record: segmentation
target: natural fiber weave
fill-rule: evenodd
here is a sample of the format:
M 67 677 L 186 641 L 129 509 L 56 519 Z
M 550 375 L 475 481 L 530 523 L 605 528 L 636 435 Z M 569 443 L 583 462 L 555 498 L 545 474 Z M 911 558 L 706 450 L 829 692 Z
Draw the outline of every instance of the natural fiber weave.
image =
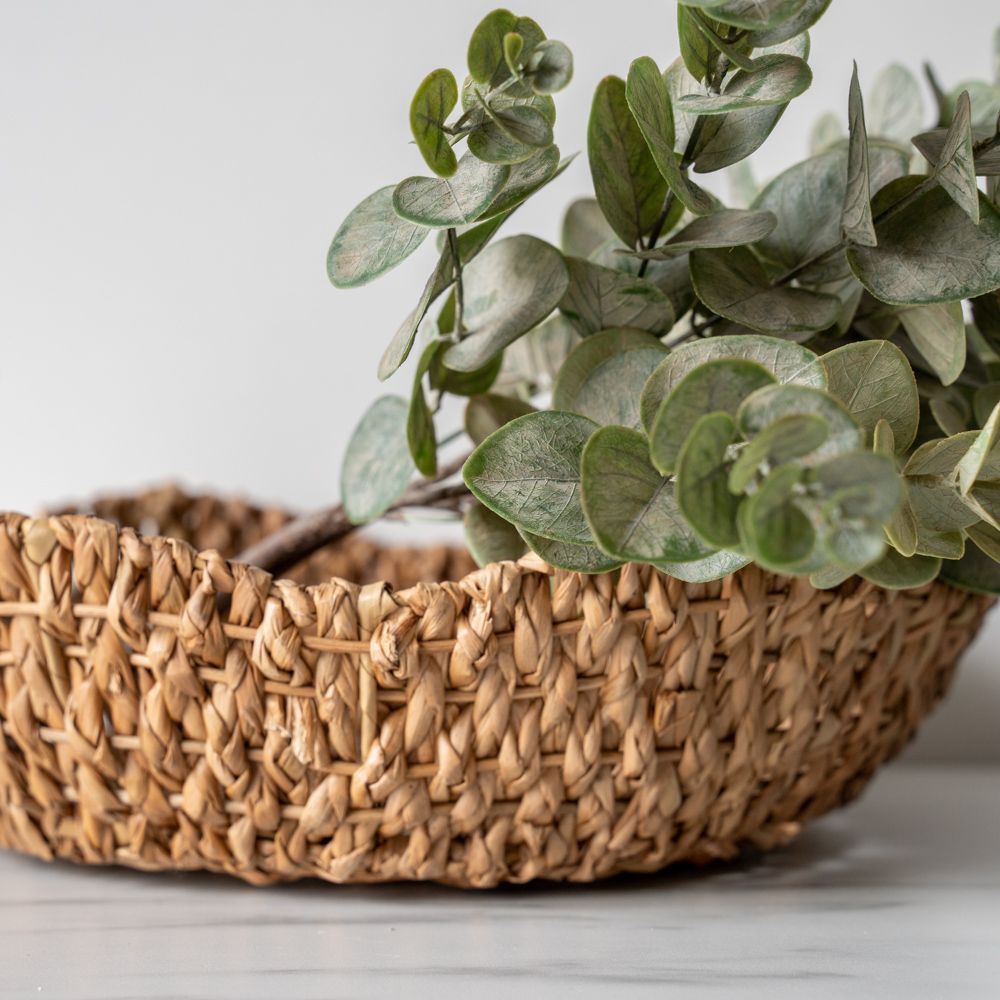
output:
M 730 857 L 745 841 L 768 847 L 793 835 L 801 822 L 856 796 L 878 764 L 898 751 L 945 688 L 957 657 L 977 630 L 990 601 L 938 584 L 895 594 L 855 580 L 829 592 L 750 568 L 715 584 L 687 585 L 643 566 L 595 577 L 553 571 L 534 558 L 473 570 L 464 552 L 385 550 L 357 537 L 311 560 L 292 583 L 225 558 L 280 525 L 285 515 L 166 490 L 96 505 L 100 518 L 67 514 L 39 520 L 0 515 L 0 843 L 38 856 L 157 869 L 211 869 L 257 882 L 315 876 L 338 882 L 425 878 L 478 887 L 537 878 L 589 880 L 623 870 L 649 871 L 675 861 Z

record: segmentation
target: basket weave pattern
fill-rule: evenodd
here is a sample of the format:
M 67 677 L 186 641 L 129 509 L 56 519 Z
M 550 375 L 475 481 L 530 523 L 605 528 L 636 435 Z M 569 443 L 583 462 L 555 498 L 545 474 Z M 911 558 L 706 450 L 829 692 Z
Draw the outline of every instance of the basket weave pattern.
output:
M 654 870 L 674 861 L 729 857 L 746 841 L 769 847 L 793 835 L 801 822 L 854 797 L 881 762 L 898 751 L 938 697 L 991 602 L 936 583 L 916 592 L 890 593 L 856 580 L 827 593 L 750 567 L 717 583 L 690 586 L 639 565 L 596 577 L 553 571 L 534 557 L 470 571 L 465 553 L 384 549 L 357 538 L 315 558 L 290 581 L 224 557 L 280 525 L 285 515 L 167 490 L 97 505 L 98 518 L 67 514 L 34 520 L 0 515 L 0 844 L 39 856 L 158 869 L 211 869 L 258 882 L 314 876 L 338 882 L 430 879 L 477 887 L 538 878 L 590 880 L 624 870 Z M 348 582 L 383 577 L 406 588 Z M 146 537 L 116 521 L 172 537 Z

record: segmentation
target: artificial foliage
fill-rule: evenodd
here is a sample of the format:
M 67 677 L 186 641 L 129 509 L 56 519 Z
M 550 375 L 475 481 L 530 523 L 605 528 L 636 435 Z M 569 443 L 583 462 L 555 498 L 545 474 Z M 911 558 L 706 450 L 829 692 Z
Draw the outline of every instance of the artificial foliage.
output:
M 830 588 L 856 573 L 887 588 L 918 586 L 936 577 L 973 590 L 1000 593 L 1000 81 L 945 85 L 927 68 L 927 95 L 907 68 L 890 65 L 863 91 L 856 66 L 842 112 L 821 117 L 810 136 L 810 156 L 759 187 L 748 159 L 768 138 L 786 108 L 811 83 L 809 32 L 831 0 L 681 0 L 676 9 L 680 57 L 665 65 L 646 55 L 598 83 L 585 143 L 595 193 L 567 207 L 559 247 L 530 235 L 504 235 L 518 206 L 557 179 L 569 161 L 554 143 L 555 95 L 572 81 L 572 54 L 534 21 L 501 8 L 485 16 L 471 35 L 462 84 L 447 68 L 432 71 L 417 88 L 408 111 L 412 138 L 429 172 L 378 190 L 355 207 L 337 232 L 328 255 L 329 278 L 338 287 L 362 286 L 402 262 L 430 239 L 437 252 L 422 295 L 385 347 L 378 374 L 386 380 L 411 358 L 410 393 L 380 398 L 363 416 L 347 451 L 341 483 L 346 514 L 359 524 L 404 506 L 415 476 L 444 482 L 455 466 L 439 463 L 438 450 L 466 435 L 474 448 L 461 469 L 468 493 L 449 488 L 450 507 L 463 511 L 470 550 L 481 563 L 516 557 L 531 549 L 555 566 L 586 572 L 609 571 L 627 561 L 646 562 L 688 582 L 713 580 L 752 562 Z M 447 396 L 467 398 L 463 429 L 441 427 Z M 705 187 L 704 176 L 721 171 L 728 182 Z

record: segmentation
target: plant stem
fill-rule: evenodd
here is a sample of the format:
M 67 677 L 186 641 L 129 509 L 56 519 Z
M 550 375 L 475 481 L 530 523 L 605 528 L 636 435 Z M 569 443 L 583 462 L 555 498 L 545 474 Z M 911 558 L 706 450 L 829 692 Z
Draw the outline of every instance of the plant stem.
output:
M 455 313 L 455 331 L 457 339 L 461 339 L 464 334 L 463 316 L 464 308 L 464 293 L 462 264 L 456 230 L 453 226 L 447 229 L 447 240 L 452 257 L 455 274 L 456 312 Z

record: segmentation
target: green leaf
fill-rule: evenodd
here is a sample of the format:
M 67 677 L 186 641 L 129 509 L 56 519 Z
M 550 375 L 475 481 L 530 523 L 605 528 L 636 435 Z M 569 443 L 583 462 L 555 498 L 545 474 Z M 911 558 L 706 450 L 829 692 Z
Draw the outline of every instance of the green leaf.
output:
M 613 424 L 635 428 L 639 423 L 639 394 L 649 375 L 668 351 L 654 336 L 635 329 L 606 329 L 581 341 L 567 357 L 556 379 L 553 390 L 552 405 L 554 409 L 576 412 L 602 425 Z
M 985 425 L 989 419 L 995 407 L 1000 401 L 1000 382 L 994 382 L 978 388 L 975 392 L 973 404 L 976 422 L 981 426 Z
M 514 106 L 505 110 L 497 111 L 490 110 L 483 121 L 468 137 L 468 148 L 477 159 L 491 164 L 516 164 L 533 157 L 538 150 L 551 144 L 553 136 L 551 124 L 542 112 L 530 106 Z
M 474 30 L 470 40 L 467 56 L 468 67 L 471 75 L 478 83 L 487 84 L 497 82 L 494 78 L 502 69 L 506 71 L 504 55 L 504 37 L 509 33 L 516 31 L 518 19 L 509 11 L 501 8 L 491 12 L 482 19 Z M 509 75 L 508 71 L 502 73 L 500 80 Z
M 892 430 L 897 450 L 902 453 L 908 449 L 916 434 L 919 421 L 919 401 L 915 378 L 904 354 L 891 342 L 879 340 L 848 344 L 824 355 L 820 362 L 825 369 L 830 393 L 841 401 L 859 426 L 864 429 L 870 441 L 876 425 L 882 419 L 887 421 Z
M 836 323 L 840 310 L 840 303 L 836 297 L 796 287 L 772 286 L 766 271 L 750 250 L 743 246 L 730 249 L 704 249 L 691 252 L 691 275 L 696 293 L 701 301 L 713 311 L 732 321 L 757 331 L 787 335 L 820 331 Z
M 657 260 L 667 259 L 681 255 L 695 249 L 732 247 L 754 243 L 764 238 L 775 228 L 777 221 L 773 213 L 736 209 L 721 209 L 693 220 L 663 244 L 651 250 L 633 252 L 633 255 L 642 259 Z
M 974 224 L 979 224 L 979 194 L 973 157 L 973 138 L 971 124 L 971 104 L 968 92 L 964 91 L 957 101 L 955 115 L 946 135 L 941 153 L 932 173 L 937 181 Z
M 892 63 L 877 76 L 869 93 L 867 124 L 870 135 L 892 140 L 906 144 L 925 122 L 925 112 L 919 83 L 907 67 Z
M 604 216 L 596 200 L 592 198 L 580 198 L 570 204 L 563 218 L 560 241 L 561 248 L 565 255 L 588 258 L 600 247 L 616 237 Z
M 964 370 L 966 362 L 966 339 L 964 317 L 960 301 L 930 303 L 901 310 L 897 315 L 903 327 L 914 346 L 944 385 L 951 385 Z
M 822 590 L 837 588 L 848 579 L 854 575 L 854 571 L 834 564 L 830 564 L 811 573 L 808 579 L 812 587 Z
M 646 439 L 641 433 L 622 427 L 605 427 L 595 431 L 583 450 L 581 468 L 583 509 L 594 538 L 601 549 L 624 560 L 684 562 L 704 557 L 712 551 L 701 543 L 681 514 L 674 493 L 674 484 L 660 475 L 650 462 Z
M 864 568 L 861 572 L 863 578 L 883 588 L 893 590 L 919 587 L 931 582 L 937 577 L 942 565 L 941 559 L 922 555 L 904 556 L 890 548 L 880 560 Z
M 512 76 L 521 77 L 520 57 L 524 47 L 524 38 L 513 30 L 504 36 L 502 45 L 505 61 Z
M 570 257 L 566 259 L 569 281 L 565 294 L 559 305 L 560 310 L 584 336 L 604 329 L 626 326 L 659 334 L 667 333 L 674 324 L 674 313 L 670 300 L 652 283 L 641 278 L 606 268 L 583 259 Z
M 875 246 L 877 241 L 872 219 L 868 148 L 863 101 L 855 62 L 850 85 L 849 108 L 849 142 L 847 180 L 841 220 L 841 227 L 846 240 L 865 246 Z
M 795 56 L 779 54 L 762 55 L 754 61 L 754 71 L 739 70 L 725 86 L 721 94 L 689 94 L 678 99 L 678 106 L 683 112 L 703 115 L 717 115 L 745 109 L 787 104 L 791 100 L 805 91 L 812 82 L 812 73 L 805 61 Z
M 932 167 L 942 161 L 947 139 L 954 127 L 954 123 L 952 128 L 940 128 L 914 135 L 911 141 Z M 976 152 L 974 148 L 973 168 L 976 174 L 994 177 L 1000 174 L 1000 146 L 989 146 Z M 976 145 L 993 136 L 993 129 L 986 130 L 973 130 L 972 137 Z
M 503 354 L 503 365 L 500 378 L 504 383 L 525 384 L 544 389 L 549 388 L 569 353 L 581 340 L 572 325 L 560 314 L 556 313 L 508 347 Z
M 650 432 L 649 449 L 654 465 L 664 475 L 672 473 L 686 439 L 701 416 L 716 412 L 735 413 L 746 397 L 762 387 L 777 384 L 774 376 L 762 366 L 750 361 L 729 359 L 706 361 L 685 376 L 659 407 Z
M 525 543 L 515 527 L 476 501 L 464 515 L 464 529 L 466 544 L 473 557 L 479 566 L 507 560 L 515 560 L 525 553 Z
M 681 58 L 677 58 L 667 68 L 663 74 L 673 111 L 675 135 L 675 150 L 682 151 L 687 148 L 694 127 L 699 119 L 698 115 L 685 112 L 679 107 L 679 102 L 682 97 L 689 94 L 701 95 L 705 92 L 702 84 L 689 74 Z M 702 127 L 702 134 L 711 129 L 710 125 Z
M 829 427 L 829 435 L 824 443 L 799 461 L 804 465 L 814 465 L 828 458 L 861 449 L 864 443 L 863 434 L 843 405 L 827 392 L 801 385 L 778 385 L 760 389 L 744 400 L 737 413 L 737 425 L 746 439 L 753 439 L 778 420 L 791 415 L 815 415 L 825 420 Z
M 974 592 L 1000 596 L 1000 564 L 992 559 L 978 548 L 974 547 L 966 550 L 964 555 L 959 561 L 943 563 L 940 575 L 942 579 L 956 587 Z
M 545 149 L 537 152 L 528 159 L 511 166 L 507 180 L 495 199 L 481 217 L 488 218 L 511 211 L 562 173 L 572 162 L 573 156 L 561 163 L 558 146 L 552 145 Z
M 498 195 L 508 178 L 509 167 L 490 164 L 468 154 L 462 157 L 453 176 L 445 178 L 409 177 L 396 186 L 392 200 L 394 211 L 402 218 L 419 225 L 435 228 L 463 226 L 475 221 Z
M 628 106 L 625 83 L 619 77 L 607 76 L 599 83 L 593 101 L 588 127 L 588 156 L 597 200 L 605 217 L 615 232 L 627 247 L 634 247 L 645 234 L 651 230 L 660 212 L 666 193 L 666 184 L 654 161 L 641 131 Z
M 441 346 L 440 342 L 431 342 L 425 347 L 416 367 L 408 412 L 406 429 L 408 446 L 414 465 L 425 477 L 433 477 L 437 471 L 437 444 L 432 412 L 427 402 L 423 389 L 423 378 L 438 354 Z
M 571 81 L 573 73 L 573 59 L 571 51 L 564 43 L 553 40 L 545 40 L 537 43 L 526 62 L 525 73 L 532 88 L 537 94 L 551 94 L 564 89 Z
M 561 541 L 589 545 L 592 540 L 580 503 L 580 461 L 584 446 L 597 424 L 579 415 L 556 411 L 542 411 L 527 414 L 504 425 L 479 445 L 465 463 L 463 477 L 472 494 L 487 507 L 525 531 Z
M 750 34 L 749 39 L 750 43 L 757 48 L 777 45 L 803 33 L 813 26 L 823 16 L 832 0 L 806 0 L 799 10 L 787 19 L 777 23 L 773 27 L 757 29 Z
M 676 138 L 670 97 L 663 77 L 655 62 L 650 57 L 642 57 L 631 62 L 625 89 L 627 104 L 647 145 L 658 170 L 667 184 L 681 202 L 693 213 L 703 215 L 713 210 L 714 202 L 710 196 L 689 180 L 681 168 L 675 152 Z
M 482 125 L 488 117 L 485 107 L 487 103 L 492 112 L 499 113 L 517 107 L 530 107 L 540 112 L 551 125 L 555 124 L 557 114 L 554 100 L 550 96 L 537 94 L 525 85 L 518 84 L 503 90 L 492 90 L 475 82 L 471 77 L 467 77 L 462 87 L 461 100 L 465 120 L 463 126 L 473 131 Z
M 327 270 L 330 281 L 338 288 L 349 288 L 364 285 L 390 270 L 411 255 L 425 239 L 428 231 L 425 227 L 407 222 L 397 216 L 393 208 L 393 188 L 389 186 L 380 189 L 356 206 L 341 225 L 334 237 L 327 256 Z
M 685 582 L 696 583 L 712 582 L 737 572 L 752 561 L 740 553 L 725 551 L 719 551 L 701 559 L 680 563 L 661 561 L 655 563 L 656 568 L 667 575 Z
M 622 561 L 603 552 L 595 546 L 588 544 L 577 544 L 550 539 L 521 530 L 521 535 L 531 550 L 554 567 L 575 572 L 592 574 L 609 572 L 622 566 Z
M 503 239 L 488 247 L 465 269 L 463 321 L 469 333 L 447 351 L 444 361 L 454 371 L 472 371 L 482 366 L 511 343 L 546 317 L 560 302 L 568 286 L 568 274 L 562 256 L 554 247 L 534 237 L 523 235 Z
M 815 414 L 807 413 L 799 415 L 795 414 L 780 418 L 765 428 L 744 446 L 733 464 L 728 476 L 728 489 L 736 494 L 744 493 L 761 469 L 785 464 L 808 455 L 825 443 L 830 433 L 830 425 L 824 418 Z
M 1000 437 L 1000 404 L 996 405 L 983 427 L 975 436 L 969 448 L 957 464 L 955 470 L 957 481 L 962 494 L 968 495 L 979 478 Z
M 719 51 L 713 46 L 703 32 L 699 29 L 696 15 L 691 8 L 678 3 L 677 10 L 677 25 L 681 57 L 688 71 L 696 80 L 703 81 L 713 73 L 718 62 Z M 709 19 L 708 24 L 714 30 L 720 28 L 719 22 Z
M 464 424 L 466 432 L 475 445 L 479 445 L 496 430 L 515 419 L 535 411 L 531 404 L 518 398 L 494 393 L 487 393 L 471 397 L 465 409 Z
M 408 449 L 406 429 L 408 406 L 407 401 L 397 396 L 383 396 L 376 400 L 363 415 L 353 433 L 346 450 L 341 471 L 341 491 L 345 512 L 352 523 L 361 524 L 373 520 L 389 509 L 406 488 L 414 469 Z
M 729 491 L 729 448 L 739 438 L 735 424 L 728 412 L 707 413 L 698 419 L 684 443 L 677 460 L 676 495 L 679 508 L 699 536 L 708 544 L 718 548 L 736 547 L 739 543 L 739 534 L 736 525 L 736 517 L 740 499 Z
M 783 268 L 791 270 L 826 253 L 840 241 L 841 214 L 848 174 L 848 149 L 841 145 L 803 161 L 780 174 L 766 186 L 751 207 L 755 209 L 772 211 L 779 220 L 775 230 L 757 245 L 762 254 Z M 892 179 L 907 173 L 908 155 L 885 142 L 869 141 L 870 189 L 877 191 Z M 803 272 L 802 281 L 810 284 L 839 279 L 849 274 L 844 255 L 830 256 Z
M 980 195 L 980 224 L 976 226 L 943 189 L 935 187 L 915 197 L 877 225 L 878 247 L 852 247 L 847 255 L 852 270 L 873 296 L 885 302 L 896 304 L 916 304 L 956 300 L 980 295 L 1000 287 L 1000 211 L 984 197 Z
M 458 162 L 449 142 L 447 134 L 442 127 L 458 102 L 458 88 L 454 75 L 448 69 L 438 69 L 431 72 L 418 87 L 410 106 L 410 127 L 418 148 L 429 168 L 441 177 L 448 177 L 455 173 Z
M 986 524 L 975 524 L 966 529 L 970 540 L 985 554 L 995 561 L 1000 562 L 1000 530 Z
M 806 5 L 806 0 L 720 0 L 679 0 L 687 6 L 693 7 L 706 8 L 709 15 L 726 24 L 741 28 L 760 30 L 776 28 L 800 15 Z
M 755 561 L 765 568 L 780 573 L 809 572 L 816 543 L 816 534 L 810 519 L 795 503 L 796 492 L 805 472 L 796 466 L 782 466 L 770 473 L 756 492 L 744 500 L 740 506 L 737 521 L 743 548 Z
M 486 393 L 496 381 L 502 366 L 502 356 L 498 355 L 483 366 L 470 372 L 457 372 L 450 369 L 444 364 L 442 356 L 448 345 L 448 341 L 440 339 L 437 343 L 438 350 L 435 354 L 428 368 L 431 388 L 454 395 L 471 397 Z
M 684 345 L 670 354 L 652 374 L 643 389 L 640 400 L 640 412 L 643 426 L 648 432 L 662 403 L 686 375 L 707 361 L 725 358 L 740 359 L 756 362 L 774 375 L 779 384 L 796 383 L 822 389 L 826 387 L 826 375 L 821 366 L 816 365 L 817 355 L 805 347 L 775 338 L 753 335 L 733 335 L 707 338 Z

